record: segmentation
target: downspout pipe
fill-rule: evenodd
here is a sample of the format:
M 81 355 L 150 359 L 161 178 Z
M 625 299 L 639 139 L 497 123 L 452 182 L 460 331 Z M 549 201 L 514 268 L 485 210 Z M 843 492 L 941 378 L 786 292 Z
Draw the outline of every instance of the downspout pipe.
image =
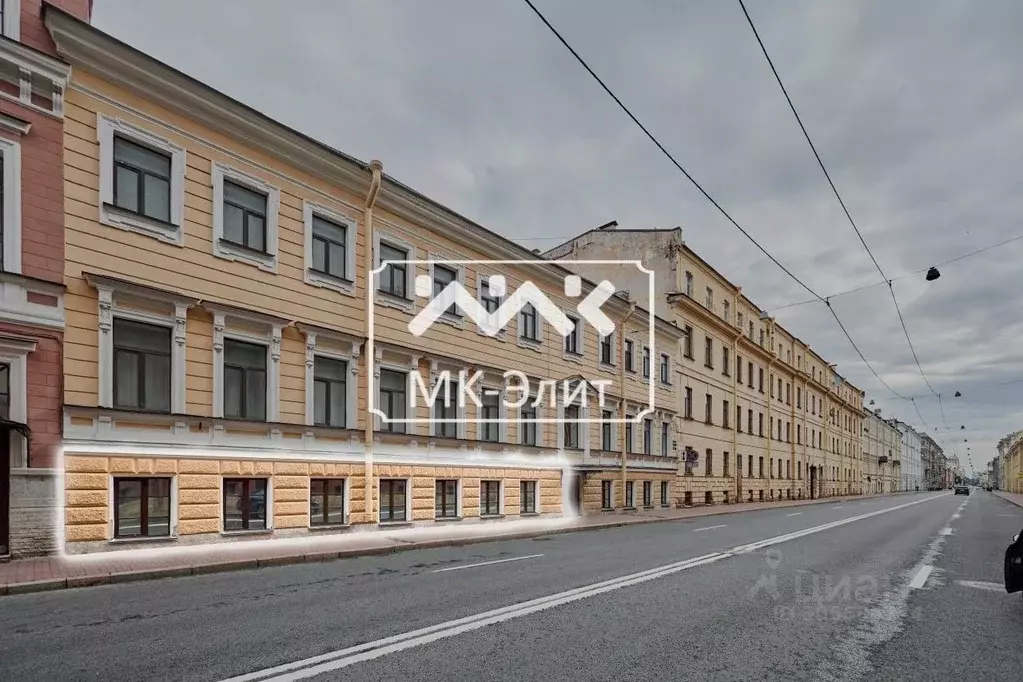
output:
M 375 416 L 369 408 L 374 402 L 370 393 L 376 386 L 375 375 L 376 369 L 375 344 L 372 332 L 372 323 L 368 309 L 370 297 L 374 295 L 373 278 L 372 272 L 375 266 L 373 212 L 381 184 L 383 165 L 379 160 L 372 160 L 369 165 L 371 176 L 370 184 L 364 201 L 363 219 L 365 235 L 364 258 L 364 278 L 366 290 L 365 331 L 366 401 L 366 411 L 364 415 L 364 438 L 365 460 L 364 478 L 365 522 L 372 523 L 375 518 L 375 493 L 376 487 L 373 482 L 373 457 Z
M 627 323 L 636 311 L 636 303 L 633 299 L 629 301 L 630 307 L 628 312 L 624 314 L 620 324 L 619 343 L 619 382 L 620 390 L 619 413 L 623 421 L 620 434 L 621 454 L 621 480 L 622 488 L 621 493 L 622 507 L 624 510 L 626 500 L 625 496 L 627 485 L 627 445 L 625 439 L 628 424 L 624 421 L 626 414 L 625 354 L 625 341 L 627 333 Z

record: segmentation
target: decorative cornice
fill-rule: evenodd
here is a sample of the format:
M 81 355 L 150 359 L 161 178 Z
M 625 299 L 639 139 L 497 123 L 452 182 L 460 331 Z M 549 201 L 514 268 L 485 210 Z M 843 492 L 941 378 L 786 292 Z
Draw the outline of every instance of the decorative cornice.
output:
M 0 129 L 6 130 L 23 136 L 29 133 L 32 126 L 31 122 L 25 120 L 5 113 L 0 113 Z

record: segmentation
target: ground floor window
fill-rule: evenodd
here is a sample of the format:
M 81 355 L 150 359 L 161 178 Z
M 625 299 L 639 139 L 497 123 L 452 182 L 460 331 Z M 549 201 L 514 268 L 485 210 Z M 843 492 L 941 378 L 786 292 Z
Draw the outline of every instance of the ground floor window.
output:
M 326 525 L 341 525 L 345 523 L 345 479 L 310 479 L 310 522 L 311 526 Z
M 164 537 L 170 535 L 170 500 L 171 478 L 115 478 L 114 483 L 114 508 L 115 538 L 148 537 Z
M 625 508 L 632 508 L 634 505 L 634 483 L 633 481 L 626 482 L 625 495 Z
M 644 481 L 642 489 L 643 501 L 643 506 L 648 507 L 652 506 L 652 481 Z
M 458 480 L 437 480 L 435 484 L 435 518 L 456 518 L 458 514 L 457 504 Z
M 406 520 L 406 491 L 407 481 L 399 479 L 381 479 L 379 483 L 380 493 L 380 501 L 379 520 L 382 522 Z
M 666 481 L 662 481 L 660 484 L 660 504 L 665 507 L 669 505 L 669 483 Z
M 536 495 L 537 481 L 520 481 L 520 513 L 525 514 L 534 513 L 538 512 Z
M 491 516 L 500 514 L 500 481 L 481 481 L 480 498 L 480 512 L 481 516 Z
M 609 480 L 603 480 L 601 483 L 601 503 L 602 509 L 609 509 L 613 508 L 613 482 Z
M 223 497 L 224 531 L 265 530 L 267 526 L 267 479 L 247 479 L 225 478 L 223 482 Z

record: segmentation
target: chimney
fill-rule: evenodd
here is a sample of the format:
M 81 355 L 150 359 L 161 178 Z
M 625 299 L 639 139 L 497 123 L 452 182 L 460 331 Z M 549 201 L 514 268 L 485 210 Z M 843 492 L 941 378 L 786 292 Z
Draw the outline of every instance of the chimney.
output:
M 600 226 L 595 229 L 598 231 L 608 231 L 615 230 L 618 226 L 617 220 L 613 220 Z

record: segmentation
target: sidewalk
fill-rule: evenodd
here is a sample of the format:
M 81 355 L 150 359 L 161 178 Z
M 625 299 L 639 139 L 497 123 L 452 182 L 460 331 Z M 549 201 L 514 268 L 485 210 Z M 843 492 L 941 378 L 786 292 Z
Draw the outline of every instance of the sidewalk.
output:
M 435 526 L 387 531 L 357 532 L 324 536 L 245 541 L 231 543 L 121 550 L 81 555 L 56 556 L 19 560 L 0 565 L 0 595 L 14 594 L 173 577 L 383 554 L 419 549 L 464 545 L 500 540 L 521 539 L 555 534 L 679 520 L 776 508 L 833 503 L 905 494 L 891 493 L 883 495 L 846 496 L 807 500 L 743 503 L 685 508 L 646 510 L 640 513 L 609 513 L 578 518 L 541 519 L 452 526 Z
M 1003 491 L 992 491 L 993 494 L 1017 505 L 1023 507 L 1023 494 Z

